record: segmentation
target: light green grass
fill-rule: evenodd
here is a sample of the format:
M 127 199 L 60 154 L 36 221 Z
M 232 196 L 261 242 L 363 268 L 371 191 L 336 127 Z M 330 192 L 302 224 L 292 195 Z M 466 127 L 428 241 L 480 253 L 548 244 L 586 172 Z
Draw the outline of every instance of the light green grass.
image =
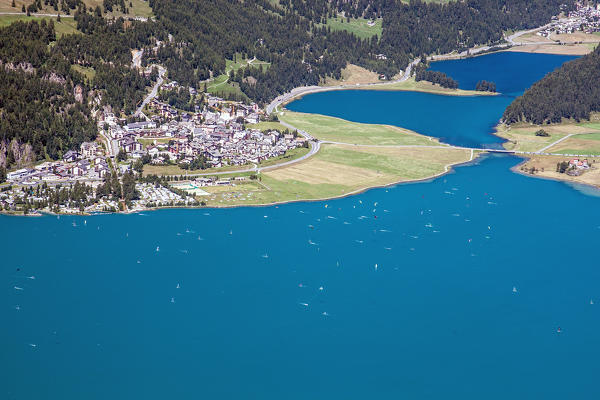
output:
M 405 81 L 387 84 L 372 85 L 367 88 L 369 90 L 403 91 L 414 91 L 431 93 L 444 95 L 465 96 L 491 96 L 499 94 L 494 92 L 469 90 L 445 88 L 427 81 L 422 81 L 416 82 L 413 76 Z
M 444 164 L 432 158 L 432 159 L 426 162 L 419 162 L 411 157 L 399 157 L 396 155 L 387 155 L 375 150 L 373 152 L 359 151 L 354 151 L 351 147 L 328 146 L 324 146 L 322 150 L 318 155 L 317 159 L 358 168 L 374 171 L 378 173 L 393 176 L 401 176 L 405 179 L 413 180 L 435 175 L 444 171 Z M 437 150 L 440 152 L 444 150 Z
M 600 130 L 600 123 L 581 123 L 583 124 L 579 124 L 579 126 L 582 126 L 588 128 Z
M 119 11 L 116 11 L 112 13 L 102 14 L 111 17 L 116 16 L 114 17 L 122 16 L 126 18 L 138 16 L 147 18 L 153 15 L 148 1 L 140 0 L 125 0 L 126 5 L 129 9 L 129 14 L 124 14 Z M 11 7 L 12 3 L 12 0 L 0 0 L 0 12 L 21 12 L 22 4 L 26 7 L 33 2 L 30 0 L 15 0 L 16 7 Z M 50 4 L 46 5 L 42 0 L 42 9 L 37 12 L 39 13 L 52 14 L 59 14 L 62 16 L 66 13 L 62 10 L 56 11 Z M 94 9 L 98 6 L 103 10 L 103 0 L 83 0 L 83 2 L 89 10 Z M 70 16 L 74 14 L 76 10 L 69 10 Z M 130 2 L 132 3 L 132 8 L 128 7 Z M 116 10 L 116 6 L 112 9 Z
M 87 79 L 91 81 L 95 76 L 96 72 L 93 68 L 89 67 L 85 67 L 78 65 L 72 65 L 71 68 L 85 76 Z
M 273 130 L 284 131 L 288 128 L 278 122 L 264 121 L 262 121 L 256 124 L 248 124 L 245 126 L 249 129 L 257 129 L 262 131 Z
M 382 19 L 376 19 L 373 27 L 368 25 L 369 20 L 364 18 L 354 19 L 350 19 L 350 23 L 344 18 L 339 17 L 337 18 L 329 18 L 327 21 L 327 26 L 333 30 L 343 30 L 354 34 L 361 39 L 367 39 L 376 35 L 381 37 L 382 33 Z
M 365 124 L 347 121 L 337 118 L 314 114 L 309 114 L 293 112 L 287 110 L 279 115 L 280 120 L 290 124 L 298 129 L 306 131 L 318 139 L 323 140 L 355 144 L 376 145 L 435 145 L 439 144 L 436 140 L 405 129 L 386 125 Z
M 256 66 L 262 65 L 266 68 L 270 67 L 270 63 L 258 60 L 254 60 L 251 64 L 248 63 L 249 59 L 243 59 L 241 54 L 239 52 L 236 56 L 236 61 L 230 60 L 226 60 L 226 64 L 225 73 L 217 76 L 207 85 L 207 91 L 212 94 L 218 95 L 223 94 L 223 95 L 236 94 L 245 98 L 246 96 L 240 89 L 238 84 L 233 82 L 229 82 L 229 73 L 233 71 L 237 72 L 239 69 L 248 67 L 249 65 Z
M 262 161 L 258 166 L 263 167 L 274 165 L 283 162 L 287 162 L 303 156 L 307 154 L 309 150 L 309 148 L 299 147 L 292 149 L 288 150 L 285 154 L 277 157 L 273 157 L 269 159 Z
M 579 149 L 561 148 L 560 150 L 552 151 L 555 152 L 563 154 L 576 154 L 595 155 L 600 155 L 600 148 L 593 148 Z
M 61 22 L 57 22 L 57 17 L 42 17 L 32 16 L 28 17 L 25 15 L 0 15 L 0 27 L 4 27 L 9 25 L 17 21 L 23 21 L 28 22 L 34 20 L 40 22 L 43 18 L 47 21 L 52 20 L 54 21 L 55 29 L 58 38 L 66 34 L 79 33 L 79 32 L 76 28 L 76 23 L 73 18 L 61 16 Z
M 371 187 L 387 185 L 401 181 L 412 181 L 432 177 L 447 171 L 446 165 L 468 161 L 469 151 L 459 149 L 435 148 L 414 149 L 410 148 L 368 148 L 357 146 L 343 146 L 326 144 L 322 146 L 318 154 L 300 163 L 259 174 L 262 188 L 253 193 L 252 198 L 233 198 L 232 194 L 240 192 L 233 187 L 222 190 L 226 193 L 206 199 L 210 206 L 227 206 L 261 204 L 270 204 L 278 202 L 324 199 L 342 196 Z
M 148 18 L 152 16 L 152 10 L 150 6 L 148 1 L 140 0 L 125 0 L 125 4 L 129 10 L 129 14 L 123 14 L 118 7 L 113 6 L 113 12 L 111 13 L 104 14 L 103 4 L 103 0 L 83 0 L 83 1 L 89 9 L 94 8 L 99 5 L 102 10 L 104 15 L 112 17 L 116 17 L 123 16 L 124 18 L 131 17 L 141 17 Z M 132 3 L 132 7 L 128 7 L 130 2 Z M 119 10 L 117 12 L 117 7 Z
M 149 139 L 145 139 L 139 138 L 136 140 L 143 145 L 145 147 L 152 145 L 154 145 L 155 140 L 157 144 L 168 144 L 170 140 L 174 140 L 173 139 L 167 138 Z

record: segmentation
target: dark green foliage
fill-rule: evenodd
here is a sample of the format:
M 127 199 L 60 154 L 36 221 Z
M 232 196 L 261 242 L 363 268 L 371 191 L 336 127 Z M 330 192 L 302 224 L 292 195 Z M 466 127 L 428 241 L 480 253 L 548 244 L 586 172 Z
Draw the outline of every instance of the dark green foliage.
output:
M 18 21 L 6 27 L 0 29 L 0 59 L 4 63 L 14 63 L 12 64 L 26 63 L 30 64 L 35 68 L 39 67 L 44 64 L 49 57 L 49 53 L 47 49 L 48 44 L 55 40 L 54 22 L 46 23 L 45 19 L 39 23 L 35 21 L 27 22 Z
M 130 201 L 139 199 L 139 193 L 135 187 L 135 179 L 132 173 L 129 171 L 123 175 L 122 180 L 122 185 L 123 197 L 128 204 Z
M 183 169 L 190 170 L 205 169 L 210 168 L 211 165 L 208 162 L 208 161 L 205 156 L 201 155 L 200 155 L 189 163 L 184 163 L 179 166 Z
M 485 80 L 480 80 L 476 85 L 475 91 L 481 91 L 496 92 L 496 85 L 494 82 L 490 82 Z
M 535 124 L 552 123 L 560 123 L 562 118 L 573 119 L 577 121 L 590 118 L 590 113 L 600 111 L 600 46 L 595 51 L 581 58 L 566 63 L 560 68 L 548 74 L 541 80 L 537 82 L 521 96 L 514 100 L 505 110 L 503 118 L 509 124 L 521 121 L 531 122 Z
M 557 163 L 557 165 L 556 172 L 563 173 L 564 173 L 568 170 L 569 166 L 569 163 L 565 161 Z
M 454 89 L 458 88 L 458 82 L 445 74 L 445 73 L 437 71 L 427 70 L 426 66 L 420 65 L 416 68 L 415 76 L 415 80 L 418 82 L 423 80 L 428 81 L 446 88 Z
M 127 153 L 122 149 L 120 149 L 116 157 L 118 161 L 125 161 L 127 158 Z
M 535 132 L 535 136 L 544 137 L 548 137 L 551 135 L 545 131 L 546 130 L 541 129 Z
M 194 105 L 191 97 L 188 90 L 184 88 L 178 88 L 180 89 L 173 90 L 161 91 L 159 95 L 160 100 L 167 103 L 175 108 L 187 111 L 194 111 Z
M 49 81 L 40 71 L 33 74 L 26 73 L 21 71 L 10 71 L 0 68 L 0 108 L 2 112 L 0 116 L 0 141 L 8 142 L 15 139 L 21 143 L 30 143 L 37 157 L 42 159 L 45 154 L 52 158 L 57 158 L 70 149 L 77 148 L 82 142 L 94 140 L 96 136 L 95 122 L 91 117 L 89 109 L 86 105 L 78 103 L 73 96 L 74 85 L 72 80 L 68 81 L 63 84 Z

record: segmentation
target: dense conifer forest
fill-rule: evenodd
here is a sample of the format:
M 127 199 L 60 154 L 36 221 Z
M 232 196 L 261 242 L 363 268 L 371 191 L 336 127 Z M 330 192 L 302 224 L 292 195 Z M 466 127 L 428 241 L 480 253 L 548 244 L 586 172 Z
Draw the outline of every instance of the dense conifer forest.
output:
M 560 123 L 563 118 L 576 120 L 589 119 L 591 112 L 600 112 L 600 47 L 597 47 L 592 53 L 564 64 L 561 68 L 548 74 L 541 80 L 537 82 L 521 96 L 516 99 L 506 109 L 503 118 L 509 124 L 521 121 L 531 122 L 535 124 L 552 123 Z

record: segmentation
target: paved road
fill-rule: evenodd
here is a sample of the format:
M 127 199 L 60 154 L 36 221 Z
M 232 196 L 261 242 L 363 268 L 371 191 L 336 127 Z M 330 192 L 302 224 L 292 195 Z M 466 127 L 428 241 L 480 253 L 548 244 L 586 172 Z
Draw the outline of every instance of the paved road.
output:
M 563 141 L 567 139 L 572 136 L 573 136 L 573 134 L 569 134 L 561 138 L 545 147 L 537 151 L 536 153 L 542 153 L 546 150 Z
M 46 16 L 47 17 L 57 17 L 59 14 L 38 13 L 31 13 L 31 16 L 42 17 Z M 0 12 L 0 15 L 27 15 L 27 13 L 19 12 Z M 61 14 L 60 15 L 61 18 L 73 18 L 73 15 L 69 15 Z
M 161 66 L 158 66 L 159 71 L 159 75 L 156 83 L 152 90 L 143 101 L 134 114 L 135 117 L 138 117 L 142 112 L 142 111 L 146 104 L 147 104 L 154 98 L 155 98 L 158 92 L 158 88 L 162 85 L 163 81 L 163 77 L 166 71 L 166 69 Z
M 106 134 L 104 130 L 100 129 L 99 132 L 100 136 L 105 140 L 107 144 L 107 148 L 109 157 L 117 156 L 116 155 L 115 150 L 112 145 L 112 141 L 108 135 Z
M 291 165 L 305 160 L 312 156 L 318 152 L 320 148 L 321 142 L 317 141 L 311 141 L 310 144 L 311 147 L 309 152 L 303 156 L 296 159 L 269 166 L 263 167 L 259 167 L 255 165 L 254 167 L 239 170 L 216 172 L 209 173 L 191 174 L 185 176 L 189 177 L 214 176 L 231 174 L 236 173 L 240 173 L 255 172 L 259 173 L 265 171 Z

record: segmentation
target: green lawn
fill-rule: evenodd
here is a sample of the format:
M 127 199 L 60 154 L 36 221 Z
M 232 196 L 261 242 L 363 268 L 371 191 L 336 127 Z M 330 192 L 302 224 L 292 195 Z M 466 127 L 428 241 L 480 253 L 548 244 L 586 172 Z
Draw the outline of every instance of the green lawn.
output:
M 60 37 L 66 34 L 78 33 L 79 32 L 76 28 L 76 23 L 73 18 L 61 16 L 61 22 L 57 22 L 57 17 L 42 17 L 32 16 L 28 17 L 25 15 L 0 15 L 0 27 L 4 27 L 9 25 L 17 21 L 26 21 L 26 22 L 34 20 L 39 22 L 43 19 L 47 20 L 54 20 L 56 35 Z
M 435 145 L 439 144 L 436 140 L 405 129 L 386 125 L 364 124 L 348 121 L 337 118 L 314 114 L 309 114 L 293 112 L 287 110 L 279 115 L 280 120 L 290 124 L 295 127 L 309 133 L 318 139 L 346 143 L 372 145 Z
M 113 7 L 113 12 L 106 15 L 116 17 L 123 16 L 124 18 L 131 17 L 141 17 L 148 18 L 152 16 L 152 10 L 149 5 L 149 1 L 141 0 L 126 0 L 125 3 L 129 10 L 129 14 L 124 14 L 116 9 L 119 7 Z M 89 9 L 94 8 L 99 5 L 103 10 L 103 0 L 83 0 L 83 1 Z M 128 7 L 130 2 L 132 3 L 132 7 Z
M 350 22 L 345 22 L 348 21 L 344 18 L 338 17 L 340 18 L 329 18 L 327 21 L 327 26 L 334 30 L 344 30 L 354 34 L 359 38 L 366 39 L 376 35 L 381 37 L 382 33 L 382 19 L 376 19 L 374 27 L 368 25 L 369 20 L 364 18 L 356 19 L 350 19 Z
M 579 124 L 579 126 L 582 126 L 588 128 L 600 130 L 600 123 L 581 123 L 583 124 Z
M 146 139 L 138 138 L 137 141 L 143 145 L 145 147 L 152 145 L 154 145 L 154 141 L 158 144 L 168 144 L 171 139 L 169 138 L 147 139 Z
M 236 94 L 243 97 L 247 97 L 240 89 L 238 84 L 236 83 L 229 82 L 229 74 L 232 70 L 237 72 L 241 68 L 246 68 L 249 64 L 247 59 L 242 58 L 242 54 L 238 53 L 236 56 L 235 60 L 226 60 L 226 64 L 225 73 L 217 76 L 207 85 L 207 91 L 212 94 L 219 95 L 223 95 Z M 254 60 L 250 65 L 257 66 L 262 65 L 267 68 L 270 67 L 270 63 L 258 60 Z
M 307 154 L 309 150 L 309 148 L 299 147 L 287 151 L 284 155 L 276 157 L 271 158 L 264 161 L 259 164 L 260 167 L 264 167 L 276 164 L 281 162 L 285 162 L 290 161 L 294 159 L 299 158 Z
M 84 75 L 88 80 L 92 80 L 95 76 L 96 72 L 93 68 L 89 67 L 85 67 L 77 65 L 72 65 L 71 68 Z
M 262 131 L 271 130 L 276 130 L 283 131 L 289 128 L 286 127 L 278 122 L 264 121 L 262 121 L 256 124 L 247 124 L 246 127 L 250 129 L 257 129 Z
M 465 96 L 491 96 L 496 95 L 499 93 L 492 92 L 446 88 L 436 84 L 426 81 L 422 81 L 416 82 L 413 76 L 405 81 L 387 84 L 375 85 L 368 87 L 368 90 L 400 91 L 414 91 L 431 93 L 444 95 Z

